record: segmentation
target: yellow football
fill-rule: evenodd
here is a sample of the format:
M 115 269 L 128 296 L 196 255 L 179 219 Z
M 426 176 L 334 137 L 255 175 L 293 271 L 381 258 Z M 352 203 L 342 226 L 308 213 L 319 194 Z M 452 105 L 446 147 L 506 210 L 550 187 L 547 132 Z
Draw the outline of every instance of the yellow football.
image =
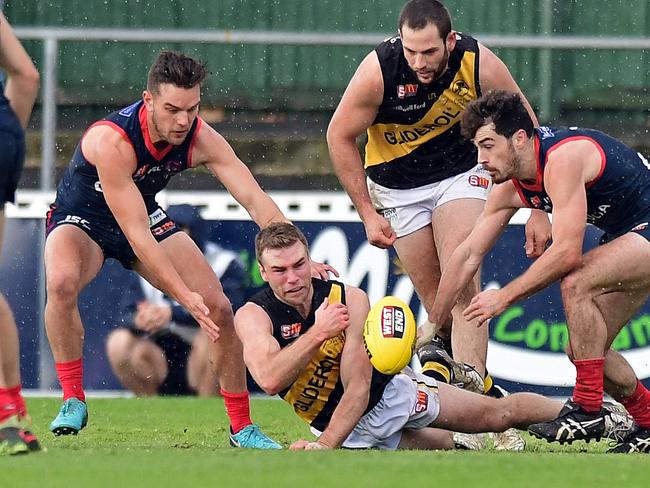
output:
M 365 347 L 371 362 L 375 369 L 386 374 L 397 374 L 409 363 L 414 352 L 417 332 L 417 327 L 414 316 L 409 306 L 397 297 L 387 296 L 378 301 L 370 310 L 366 320 L 363 334 Z

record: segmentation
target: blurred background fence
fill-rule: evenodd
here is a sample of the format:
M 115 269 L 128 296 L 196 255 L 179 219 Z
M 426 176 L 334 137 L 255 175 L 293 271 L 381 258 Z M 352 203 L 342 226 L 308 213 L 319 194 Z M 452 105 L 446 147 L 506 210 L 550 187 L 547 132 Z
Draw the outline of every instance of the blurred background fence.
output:
M 204 87 L 202 116 L 226 135 L 260 176 L 285 178 L 278 186 L 285 187 L 289 178 L 312 177 L 297 184 L 303 188 L 315 184 L 320 189 L 336 189 L 323 139 L 328 120 L 358 63 L 376 43 L 395 32 L 397 16 L 403 2 L 394 0 L 320 1 L 280 0 L 202 0 L 190 2 L 175 0 L 63 0 L 55 2 L 24 0 L 6 2 L 5 11 L 44 74 L 44 94 L 33 122 L 34 129 L 51 130 L 42 137 L 35 132 L 28 166 L 34 169 L 24 185 L 50 187 L 50 178 L 39 179 L 35 171 L 42 161 L 48 171 L 51 156 L 62 167 L 83 129 L 91 121 L 140 97 L 149 64 L 161 48 L 179 49 L 207 60 L 212 74 Z M 502 57 L 545 123 L 567 123 L 594 126 L 612 133 L 641 150 L 650 145 L 647 136 L 650 112 L 650 3 L 646 0 L 593 0 L 586 2 L 559 0 L 448 0 L 456 29 L 472 34 Z M 57 108 L 56 114 L 38 112 L 49 103 Z M 57 125 L 56 138 L 48 124 Z M 183 189 L 193 182 L 182 181 Z

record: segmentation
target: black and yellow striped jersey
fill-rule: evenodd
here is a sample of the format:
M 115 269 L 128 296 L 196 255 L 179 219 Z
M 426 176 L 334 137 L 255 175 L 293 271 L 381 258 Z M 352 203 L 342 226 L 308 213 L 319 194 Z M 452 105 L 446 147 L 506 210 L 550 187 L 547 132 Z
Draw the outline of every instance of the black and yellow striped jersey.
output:
M 476 39 L 462 34 L 458 34 L 455 50 L 449 53 L 448 67 L 441 77 L 426 85 L 421 84 L 404 57 L 401 39 L 397 37 L 386 40 L 375 49 L 381 67 L 384 84 L 384 96 L 375 119 L 367 131 L 368 139 L 365 150 L 365 167 L 367 176 L 376 183 L 389 188 L 402 189 L 414 188 L 440 181 L 468 170 L 477 164 L 477 155 L 475 146 L 460 135 L 460 116 L 467 104 L 480 96 L 479 75 L 479 48 Z
M 343 385 L 340 378 L 340 365 L 345 339 L 345 332 L 324 342 L 309 363 L 290 386 L 278 394 L 290 404 L 298 416 L 320 431 L 325 430 L 343 394 Z M 261 306 L 271 319 L 273 327 L 273 335 L 281 347 L 286 347 L 309 330 L 315 321 L 315 311 L 327 296 L 331 303 L 340 302 L 345 304 L 345 289 L 343 284 L 335 281 L 324 281 L 313 277 L 312 284 L 314 289 L 311 310 L 307 318 L 303 319 L 296 309 L 279 300 L 268 287 L 252 297 L 249 301 Z M 382 396 L 385 387 L 392 377 L 381 373 L 373 369 L 370 397 L 366 412 L 372 409 Z

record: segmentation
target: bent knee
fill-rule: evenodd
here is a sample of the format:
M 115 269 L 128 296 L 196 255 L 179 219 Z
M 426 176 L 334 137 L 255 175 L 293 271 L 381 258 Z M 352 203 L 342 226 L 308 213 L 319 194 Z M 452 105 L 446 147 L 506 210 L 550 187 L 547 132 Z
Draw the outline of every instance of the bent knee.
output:
M 561 294 L 564 302 L 580 299 L 588 294 L 589 290 L 589 284 L 585 278 L 579 271 L 573 271 L 568 274 L 561 280 L 560 285 Z
M 121 361 L 131 353 L 137 339 L 128 329 L 117 329 L 110 333 L 106 342 L 106 349 L 109 360 L 114 361 Z
M 78 296 L 80 291 L 80 278 L 78 273 L 62 271 L 57 270 L 56 272 L 47 272 L 47 292 L 48 300 L 69 301 L 76 302 Z

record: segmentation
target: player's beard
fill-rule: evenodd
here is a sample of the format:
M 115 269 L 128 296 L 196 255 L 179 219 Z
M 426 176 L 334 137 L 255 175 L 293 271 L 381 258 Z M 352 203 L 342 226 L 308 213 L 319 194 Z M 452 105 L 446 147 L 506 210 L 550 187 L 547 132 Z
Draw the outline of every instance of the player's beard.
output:
M 446 44 L 444 46 L 444 51 L 443 58 L 436 68 L 431 71 L 431 80 L 428 82 L 422 82 L 418 76 L 418 81 L 426 85 L 432 83 L 441 77 L 446 70 L 448 65 L 448 61 L 450 56 L 449 51 Z M 411 68 L 413 70 L 417 78 L 417 72 Z
M 185 139 L 185 135 L 181 141 L 176 140 L 172 140 L 169 133 L 164 133 L 159 126 L 155 109 L 152 113 L 152 121 L 154 128 L 156 132 L 163 142 L 172 145 L 179 145 L 183 143 Z
M 515 151 L 513 143 L 509 139 L 508 144 L 507 164 L 503 171 L 496 174 L 492 177 L 493 183 L 498 184 L 519 176 L 522 163 L 521 157 Z

